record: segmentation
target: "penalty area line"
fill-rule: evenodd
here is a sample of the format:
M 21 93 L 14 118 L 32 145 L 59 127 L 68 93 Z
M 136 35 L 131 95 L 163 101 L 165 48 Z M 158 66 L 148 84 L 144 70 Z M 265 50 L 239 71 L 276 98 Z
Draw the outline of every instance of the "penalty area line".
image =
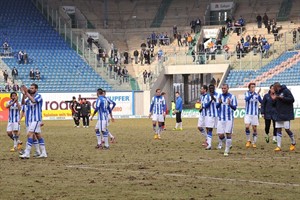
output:
M 113 169 L 101 168 L 93 167 L 86 165 L 67 165 L 64 167 L 75 169 L 91 170 L 100 171 L 108 171 L 130 173 L 137 173 L 153 175 L 160 175 L 172 177 L 182 177 L 195 178 L 209 180 L 226 181 L 235 182 L 239 182 L 257 184 L 272 185 L 281 186 L 285 186 L 300 187 L 300 184 L 294 183 L 288 183 L 272 182 L 266 181 L 248 180 L 232 178 L 222 178 L 206 176 L 190 175 L 174 173 L 161 173 L 144 171 L 130 170 Z

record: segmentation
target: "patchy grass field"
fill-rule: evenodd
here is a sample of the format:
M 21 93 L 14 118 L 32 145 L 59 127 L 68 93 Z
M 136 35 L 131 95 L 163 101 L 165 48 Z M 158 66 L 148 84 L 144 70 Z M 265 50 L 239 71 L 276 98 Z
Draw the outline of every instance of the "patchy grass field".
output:
M 259 128 L 259 140 L 257 149 L 246 149 L 243 120 L 236 120 L 233 141 L 233 148 L 229 157 L 223 157 L 223 151 L 215 150 L 205 151 L 201 145 L 203 139 L 196 128 L 197 119 L 184 119 L 184 131 L 171 131 L 174 125 L 174 119 L 167 119 L 167 129 L 162 136 L 162 140 L 153 140 L 151 121 L 147 119 L 123 119 L 111 124 L 110 130 L 117 138 L 117 143 L 111 145 L 110 150 L 95 150 L 96 139 L 92 126 L 88 129 L 80 128 L 73 128 L 72 121 L 46 121 L 43 130 L 49 158 L 41 160 L 32 158 L 28 160 L 19 160 L 17 153 L 8 152 L 13 142 L 5 135 L 6 123 L 1 122 L 0 151 L 0 166 L 1 170 L 0 179 L 0 200 L 23 199 L 65 199 L 175 199 L 281 199 L 300 199 L 300 147 L 294 152 L 289 152 L 289 138 L 284 133 L 283 144 L 283 152 L 277 153 L 272 152 L 276 145 L 264 141 L 263 124 Z M 292 122 L 292 129 L 296 134 L 296 139 L 299 145 L 299 120 Z M 217 138 L 214 132 L 213 144 L 215 149 L 217 145 Z M 23 125 L 21 139 L 26 142 Z

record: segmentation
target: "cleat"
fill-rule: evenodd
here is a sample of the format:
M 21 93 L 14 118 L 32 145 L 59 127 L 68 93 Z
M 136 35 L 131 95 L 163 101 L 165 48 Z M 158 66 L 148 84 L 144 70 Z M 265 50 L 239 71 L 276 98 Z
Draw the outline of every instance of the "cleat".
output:
M 277 140 L 275 139 L 273 139 L 273 144 L 277 144 Z
M 78 128 L 80 128 L 80 126 L 75 126 Z
M 156 133 L 154 136 L 154 139 L 158 139 L 158 135 Z
M 45 153 L 42 154 L 36 157 L 37 158 L 47 158 L 47 154 Z
M 234 147 L 231 145 L 230 148 L 231 149 Z
M 224 152 L 224 156 L 228 157 L 227 156 L 229 155 L 228 152 Z
M 269 143 L 269 135 L 266 135 L 265 138 L 266 143 Z
M 253 144 L 252 146 L 253 148 L 257 148 L 256 144 Z
M 89 128 L 89 126 L 86 126 L 86 128 Z
M 97 149 L 102 149 L 103 148 L 101 144 L 96 144 L 98 145 L 94 148 Z
M 207 150 L 211 150 L 211 146 L 208 146 L 204 149 Z
M 182 129 L 184 128 L 179 128 L 180 131 L 184 130 Z
M 295 145 L 297 144 L 291 144 L 289 149 L 291 150 L 289 151 L 295 151 Z
M 15 152 L 16 151 L 16 147 L 14 147 L 10 149 L 10 152 Z
M 178 128 L 173 128 L 172 130 L 176 131 L 177 129 Z
M 281 150 L 281 148 L 279 147 L 277 147 L 273 150 L 276 152 L 280 152 Z
M 105 150 L 109 150 L 109 146 L 104 146 L 103 150 L 104 149 Z
M 33 156 L 34 158 L 35 156 L 35 158 L 40 156 L 41 154 L 37 152 L 35 152 Z
M 219 150 L 223 149 L 222 148 L 222 144 L 219 144 L 217 148 Z
M 19 155 L 23 155 L 25 152 L 23 149 L 19 151 Z
M 24 159 L 29 159 L 31 157 L 29 155 L 23 154 L 24 155 L 20 155 L 19 158 Z
M 247 141 L 246 146 L 248 149 L 251 145 L 251 141 Z
M 160 141 L 161 137 L 160 134 L 159 136 L 158 134 L 157 139 L 159 139 Z

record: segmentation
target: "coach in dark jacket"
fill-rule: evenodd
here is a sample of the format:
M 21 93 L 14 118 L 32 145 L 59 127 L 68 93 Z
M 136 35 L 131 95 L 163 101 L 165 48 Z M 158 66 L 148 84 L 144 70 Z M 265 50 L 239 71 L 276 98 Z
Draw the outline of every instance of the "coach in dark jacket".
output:
M 284 128 L 286 132 L 289 136 L 291 140 L 290 151 L 294 151 L 296 143 L 293 132 L 290 129 L 290 120 L 294 120 L 294 110 L 293 108 L 294 98 L 291 92 L 285 85 L 281 85 L 280 83 L 276 82 L 273 86 L 275 91 L 275 95 L 271 94 L 271 98 L 277 102 L 275 102 L 276 108 L 276 110 L 277 114 L 275 119 L 276 123 L 277 135 L 277 147 L 274 152 L 278 152 L 281 151 L 282 128 Z
M 274 95 L 275 92 L 272 84 L 268 93 L 264 95 L 261 105 L 261 113 L 265 121 L 265 131 L 266 135 L 265 138 L 267 143 L 269 143 L 269 134 L 271 122 L 272 122 L 273 126 L 273 143 L 276 143 L 277 141 L 276 136 L 275 119 L 277 114 L 276 113 L 275 101 L 272 100 L 271 95 L 272 94 Z
M 84 98 L 81 105 L 81 114 L 83 121 L 83 126 L 84 128 L 88 128 L 89 126 L 89 118 L 91 111 L 91 107 L 89 103 L 89 102 L 86 101 L 86 98 Z

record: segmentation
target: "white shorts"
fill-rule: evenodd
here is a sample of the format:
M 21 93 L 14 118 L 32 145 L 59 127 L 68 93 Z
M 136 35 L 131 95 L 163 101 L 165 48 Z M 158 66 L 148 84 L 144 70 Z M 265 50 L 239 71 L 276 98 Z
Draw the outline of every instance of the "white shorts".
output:
M 217 128 L 218 118 L 219 117 L 212 117 L 206 116 L 205 119 L 205 124 L 206 128 Z
M 98 120 L 96 124 L 95 129 L 98 129 L 100 131 L 106 131 L 107 130 L 107 126 L 108 122 L 107 120 Z
M 41 133 L 41 122 L 39 121 L 37 122 L 33 122 L 29 123 L 28 132 L 37 133 Z
M 205 116 L 199 116 L 198 123 L 198 127 L 205 128 L 206 127 L 205 124 Z
M 233 120 L 229 120 L 231 121 L 218 121 L 217 129 L 217 133 L 219 134 L 232 133 L 233 131 L 233 127 L 234 125 Z
M 152 121 L 164 122 L 164 118 L 163 114 L 153 114 L 152 117 Z
M 256 115 L 248 115 L 246 114 L 244 118 L 244 122 L 245 124 L 249 124 L 254 126 L 258 126 L 259 124 L 258 116 Z
M 20 130 L 20 126 L 18 122 L 9 122 L 7 126 L 7 132 L 15 131 L 19 131 Z
M 276 121 L 275 124 L 275 128 L 279 128 L 290 129 L 290 121 Z

